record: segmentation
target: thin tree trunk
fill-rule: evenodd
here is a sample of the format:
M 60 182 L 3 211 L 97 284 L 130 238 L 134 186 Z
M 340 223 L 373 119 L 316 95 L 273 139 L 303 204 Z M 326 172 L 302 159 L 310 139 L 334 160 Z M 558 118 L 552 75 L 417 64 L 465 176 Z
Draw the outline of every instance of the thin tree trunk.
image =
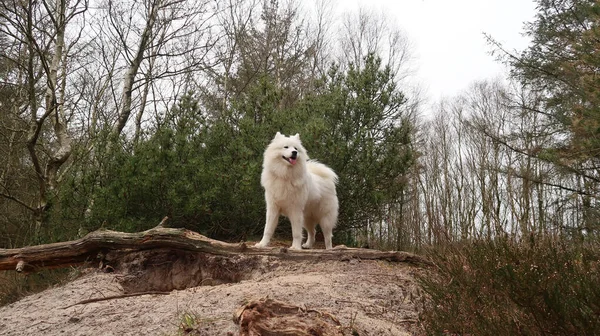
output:
M 57 185 L 57 172 L 70 156 L 72 151 L 71 139 L 67 131 L 66 122 L 64 116 L 64 92 L 66 85 L 65 77 L 67 64 L 65 59 L 62 65 L 63 69 L 63 78 L 60 89 L 61 95 L 61 102 L 56 94 L 59 90 L 58 85 L 58 69 L 63 59 L 63 55 L 65 43 L 64 39 L 65 31 L 65 20 L 66 0 L 59 0 L 56 4 L 56 10 L 55 14 L 56 22 L 56 39 L 55 50 L 50 68 L 50 74 L 46 94 L 46 104 L 53 121 L 54 131 L 58 141 L 59 147 L 57 151 L 51 155 L 46 167 L 45 176 L 50 191 L 54 190 Z
M 161 0 L 157 0 L 150 4 L 150 10 L 147 22 L 139 42 L 138 49 L 135 56 L 130 62 L 129 66 L 124 76 L 123 83 L 123 87 L 121 95 L 121 102 L 118 119 L 112 130 L 112 141 L 114 141 L 121 133 L 130 117 L 132 109 L 132 95 L 134 82 L 140 66 L 144 58 L 144 53 L 148 47 L 152 36 L 152 32 L 158 15 L 158 10 L 162 3 Z
M 60 0 L 54 3 L 55 8 L 49 8 L 47 3 L 43 3 L 53 20 L 55 31 L 55 42 L 54 53 L 50 64 L 44 59 L 43 51 L 39 50 L 34 39 L 33 28 L 33 13 L 35 5 L 33 1 L 29 1 L 27 9 L 27 24 L 26 31 L 28 50 L 28 96 L 31 118 L 31 125 L 27 137 L 27 148 L 37 176 L 39 189 L 37 204 L 28 207 L 24 202 L 18 202 L 33 211 L 35 220 L 34 239 L 38 240 L 43 225 L 45 214 L 48 208 L 47 193 L 56 187 L 56 178 L 58 170 L 71 154 L 71 140 L 67 132 L 66 125 L 59 111 L 59 105 L 57 95 L 58 69 L 63 58 L 66 20 L 65 16 L 66 0 Z M 51 154 L 44 170 L 42 169 L 36 148 L 43 124 L 47 118 L 52 118 L 55 134 L 60 148 Z M 38 107 L 35 84 L 34 65 L 34 54 L 40 55 L 46 74 L 45 111 L 41 117 L 37 117 Z

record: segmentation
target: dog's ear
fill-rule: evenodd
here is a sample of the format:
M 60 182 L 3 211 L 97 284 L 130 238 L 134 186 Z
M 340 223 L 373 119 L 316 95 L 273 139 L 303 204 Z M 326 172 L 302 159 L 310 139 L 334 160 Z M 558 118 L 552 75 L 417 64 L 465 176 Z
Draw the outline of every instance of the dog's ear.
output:
M 275 138 L 280 138 L 284 136 L 279 132 L 277 132 L 275 136 Z
M 299 133 L 297 133 L 291 138 L 294 138 L 298 140 L 300 140 Z

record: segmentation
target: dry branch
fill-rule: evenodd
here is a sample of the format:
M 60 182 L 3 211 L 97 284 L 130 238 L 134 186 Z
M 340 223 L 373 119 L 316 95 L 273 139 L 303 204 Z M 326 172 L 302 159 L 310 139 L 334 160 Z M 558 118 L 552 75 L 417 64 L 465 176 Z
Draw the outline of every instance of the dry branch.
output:
M 168 295 L 172 292 L 168 291 L 145 291 L 147 292 L 130 293 L 110 296 L 95 298 L 88 299 L 80 301 L 64 307 L 59 308 L 62 309 L 67 309 L 74 306 L 79 305 L 91 303 L 111 300 L 116 299 L 132 297 L 136 296 L 149 295 Z
M 92 232 L 78 240 L 26 247 L 14 249 L 0 249 L 0 270 L 34 271 L 38 269 L 64 267 L 95 261 L 101 261 L 106 253 L 115 251 L 126 252 L 131 252 L 163 248 L 222 256 L 233 256 L 237 255 L 254 256 L 270 256 L 288 259 L 305 260 L 327 260 L 372 259 L 431 265 L 429 261 L 422 257 L 407 252 L 381 251 L 365 249 L 338 247 L 331 250 L 290 250 L 286 248 L 257 248 L 248 246 L 244 243 L 227 243 L 211 239 L 192 231 L 184 229 L 157 227 L 146 231 L 135 233 L 126 233 L 107 230 L 100 230 Z

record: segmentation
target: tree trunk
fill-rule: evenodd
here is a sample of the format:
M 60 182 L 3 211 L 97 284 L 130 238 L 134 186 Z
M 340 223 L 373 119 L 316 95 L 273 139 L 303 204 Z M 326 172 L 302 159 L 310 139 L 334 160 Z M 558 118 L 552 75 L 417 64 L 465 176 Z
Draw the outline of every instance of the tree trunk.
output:
M 158 0 L 151 3 L 145 28 L 140 38 L 137 51 L 134 58 L 130 62 L 127 70 L 124 76 L 123 83 L 123 87 L 121 95 L 121 101 L 117 123 L 113 126 L 112 135 L 113 136 L 112 141 L 116 141 L 116 140 L 123 130 L 130 116 L 132 109 L 132 96 L 135 79 L 141 64 L 144 59 L 144 54 L 150 44 L 155 23 L 157 19 L 159 7 L 162 6 L 162 1 Z
M 45 7 L 54 24 L 54 50 L 51 61 L 47 61 L 48 50 L 41 50 L 34 39 L 34 19 L 35 3 L 30 1 L 26 10 L 27 17 L 25 35 L 27 36 L 28 56 L 27 74 L 28 78 L 28 97 L 31 117 L 27 139 L 27 148 L 37 177 L 39 190 L 37 204 L 29 205 L 25 202 L 9 196 L 3 196 L 15 201 L 34 213 L 35 226 L 33 235 L 35 240 L 39 240 L 40 232 L 44 225 L 45 216 L 49 206 L 47 193 L 57 188 L 57 175 L 60 168 L 70 156 L 72 151 L 71 139 L 67 132 L 67 129 L 57 93 L 58 89 L 58 72 L 64 53 L 66 22 L 65 12 L 66 8 L 66 0 L 58 0 L 53 4 L 54 8 Z M 42 164 L 39 156 L 38 141 L 41 135 L 44 124 L 47 118 L 51 118 L 54 126 L 54 134 L 58 143 L 58 149 L 50 152 L 45 169 L 42 169 Z M 45 111 L 38 119 L 37 89 L 35 83 L 35 57 L 36 53 L 40 58 L 41 62 L 44 66 L 46 77 Z M 66 84 L 62 81 L 63 89 Z M 64 65 L 66 69 L 66 59 Z

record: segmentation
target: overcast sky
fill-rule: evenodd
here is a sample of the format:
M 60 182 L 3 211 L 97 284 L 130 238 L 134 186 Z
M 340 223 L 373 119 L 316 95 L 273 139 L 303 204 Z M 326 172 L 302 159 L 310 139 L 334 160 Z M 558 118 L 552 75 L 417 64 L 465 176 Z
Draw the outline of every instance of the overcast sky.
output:
M 360 7 L 381 10 L 397 20 L 398 25 L 406 32 L 414 47 L 415 64 L 417 72 L 415 78 L 427 91 L 429 98 L 435 100 L 441 97 L 454 95 L 467 88 L 473 81 L 502 75 L 506 70 L 489 55 L 490 47 L 485 41 L 483 33 L 489 34 L 507 48 L 521 50 L 528 45 L 529 39 L 522 35 L 525 22 L 534 20 L 535 4 L 532 0 L 339 0 L 340 10 L 353 9 Z

